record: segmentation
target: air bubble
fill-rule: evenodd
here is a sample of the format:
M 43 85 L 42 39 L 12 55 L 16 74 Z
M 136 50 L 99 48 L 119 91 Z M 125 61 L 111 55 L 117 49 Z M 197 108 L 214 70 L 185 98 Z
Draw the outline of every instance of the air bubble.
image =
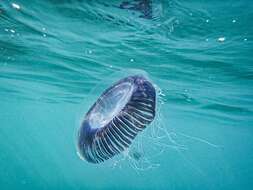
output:
M 20 6 L 18 4 L 14 3 L 12 3 L 12 7 L 15 9 L 19 10 L 20 8 Z
M 224 37 L 219 37 L 218 40 L 219 42 L 223 42 L 227 39 Z

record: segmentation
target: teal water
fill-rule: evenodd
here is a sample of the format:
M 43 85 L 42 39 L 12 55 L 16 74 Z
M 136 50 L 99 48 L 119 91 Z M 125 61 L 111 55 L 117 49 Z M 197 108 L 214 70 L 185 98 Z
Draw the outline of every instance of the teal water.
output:
M 253 13 L 253 3 L 249 0 L 205 1 L 157 0 L 152 3 L 152 19 L 139 18 L 141 13 L 117 8 L 121 1 L 116 0 L 105 2 L 101 0 L 55 0 L 35 1 L 19 0 L 14 1 L 2 0 L 0 4 L 0 164 L 0 189 L 160 189 L 216 189 L 252 189 L 253 183 Z M 160 113 L 162 116 L 152 128 L 163 126 L 173 137 L 176 143 L 184 145 L 185 149 L 165 148 L 153 161 L 157 167 L 138 170 L 127 159 L 112 167 L 113 160 L 103 164 L 95 165 L 81 160 L 76 153 L 75 138 L 79 120 L 103 89 L 112 84 L 123 76 L 129 75 L 134 72 L 145 72 L 160 89 L 159 96 L 162 100 Z M 154 147 L 158 139 L 154 139 L 149 142 L 142 142 L 145 146 L 144 152 Z M 167 138 L 168 146 L 172 140 Z

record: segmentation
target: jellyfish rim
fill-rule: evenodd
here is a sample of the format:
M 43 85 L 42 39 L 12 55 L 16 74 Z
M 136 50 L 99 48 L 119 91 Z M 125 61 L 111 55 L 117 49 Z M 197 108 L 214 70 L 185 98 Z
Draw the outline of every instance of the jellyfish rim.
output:
M 84 160 L 84 159 L 92 163 L 99 163 L 109 159 L 118 154 L 122 152 L 129 147 L 136 136 L 140 132 L 146 128 L 153 120 L 155 116 L 156 110 L 156 91 L 154 87 L 151 82 L 142 75 L 134 75 L 123 78 L 105 90 L 87 112 L 81 125 L 78 132 L 78 137 L 77 148 L 79 157 Z M 103 98 L 107 96 L 109 92 L 111 92 L 116 89 L 114 88 L 124 83 L 129 83 L 131 86 L 130 95 L 128 100 L 122 108 L 111 119 L 108 123 L 101 127 L 95 127 L 91 126 L 90 119 L 95 108 L 102 105 L 97 105 L 103 103 Z

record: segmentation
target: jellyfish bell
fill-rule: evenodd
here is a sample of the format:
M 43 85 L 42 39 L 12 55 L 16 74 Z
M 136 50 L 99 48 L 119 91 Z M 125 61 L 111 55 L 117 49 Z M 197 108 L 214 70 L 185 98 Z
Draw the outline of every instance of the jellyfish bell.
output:
M 85 116 L 84 120 L 82 122 L 78 132 L 77 142 L 78 148 L 78 153 L 81 158 L 93 163 L 100 163 L 111 158 L 129 148 L 136 136 L 142 131 L 152 122 L 155 116 L 156 102 L 156 90 L 150 81 L 142 75 L 133 75 L 122 79 L 107 89 L 102 94 L 89 110 Z
M 133 85 L 129 82 L 123 82 L 119 84 L 108 90 L 107 93 L 103 94 L 95 104 L 93 108 L 91 110 L 87 115 L 87 119 L 92 127 L 95 128 L 100 128 L 104 126 L 110 122 L 124 107 L 127 103 L 131 97 L 134 88 Z

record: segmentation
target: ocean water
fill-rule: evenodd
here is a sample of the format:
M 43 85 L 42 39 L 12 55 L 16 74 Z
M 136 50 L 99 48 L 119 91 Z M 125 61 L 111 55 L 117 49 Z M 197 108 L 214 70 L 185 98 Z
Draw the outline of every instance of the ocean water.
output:
M 253 11 L 253 3 L 249 0 L 206 1 L 158 0 L 152 1 L 151 17 L 145 17 L 145 13 L 140 10 L 119 9 L 122 0 L 105 1 L 99 0 L 14 0 L 0 0 L 0 162 L 0 189 L 110 189 L 157 189 L 162 190 L 197 189 L 252 189 L 253 183 Z M 76 152 L 76 134 L 79 122 L 92 104 L 103 90 L 121 78 L 135 73 L 145 73 L 157 87 L 159 111 L 155 123 L 147 128 L 158 129 L 166 136 L 161 143 L 159 136 L 153 136 L 150 141 L 135 140 L 143 144 L 142 152 L 136 154 L 136 160 L 131 159 L 125 154 L 101 164 L 94 165 L 80 159 Z M 160 153 L 144 165 L 141 160 L 158 153 Z M 149 130 L 144 130 L 143 135 L 148 134 Z

